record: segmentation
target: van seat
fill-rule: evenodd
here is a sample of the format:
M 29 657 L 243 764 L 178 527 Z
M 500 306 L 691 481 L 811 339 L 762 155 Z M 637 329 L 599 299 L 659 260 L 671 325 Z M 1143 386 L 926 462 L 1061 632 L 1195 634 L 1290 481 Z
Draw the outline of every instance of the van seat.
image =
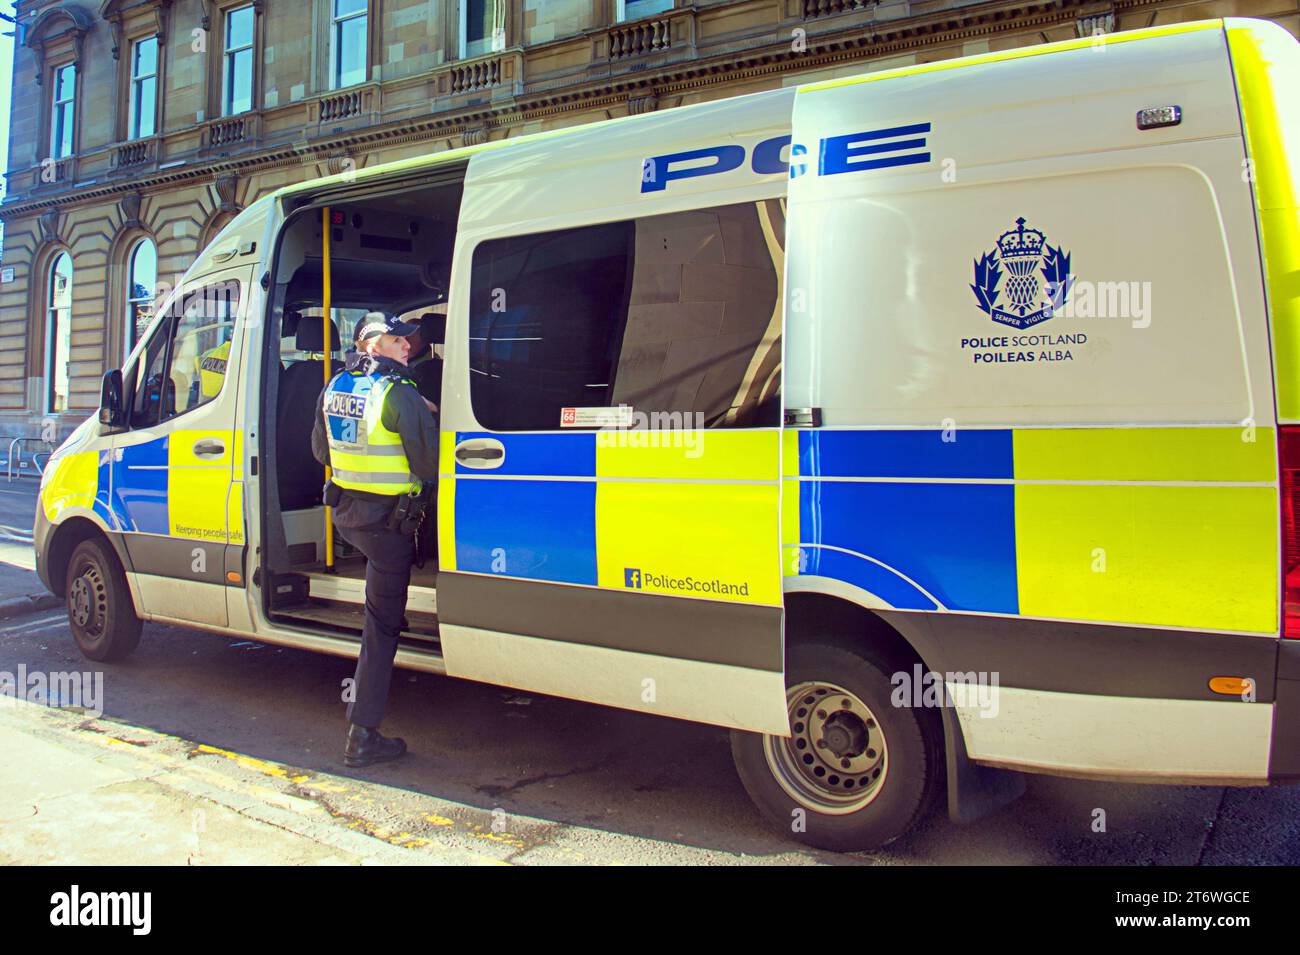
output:
M 324 468 L 315 459 L 311 450 L 311 433 L 314 425 L 317 401 L 324 387 L 324 360 L 314 358 L 294 363 L 285 369 L 280 381 L 276 449 L 276 466 L 281 510 L 296 510 L 314 507 L 323 503 Z M 308 317 L 298 323 L 295 346 L 298 351 L 321 355 L 325 351 L 322 321 Z M 330 321 L 331 352 L 337 354 L 341 347 L 337 327 Z

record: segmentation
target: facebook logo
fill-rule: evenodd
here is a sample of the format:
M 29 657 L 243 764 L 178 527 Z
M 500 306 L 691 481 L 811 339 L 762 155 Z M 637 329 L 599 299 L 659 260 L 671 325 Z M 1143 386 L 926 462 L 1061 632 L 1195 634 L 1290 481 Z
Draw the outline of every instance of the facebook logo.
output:
M 641 573 L 639 569 L 625 568 L 625 587 L 639 589 L 641 589 Z

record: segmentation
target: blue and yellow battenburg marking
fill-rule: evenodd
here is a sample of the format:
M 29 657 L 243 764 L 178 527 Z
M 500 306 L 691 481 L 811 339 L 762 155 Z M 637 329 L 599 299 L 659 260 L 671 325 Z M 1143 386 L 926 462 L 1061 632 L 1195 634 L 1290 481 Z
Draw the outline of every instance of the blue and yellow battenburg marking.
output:
M 443 568 L 519 578 L 771 605 L 782 602 L 779 574 L 828 578 L 851 585 L 885 608 L 953 611 L 1269 633 L 1277 631 L 1277 508 L 1275 432 L 1234 427 L 1049 429 L 925 430 L 710 431 L 699 435 L 703 452 L 691 456 L 681 447 L 612 446 L 595 433 L 490 435 L 507 447 L 503 466 L 484 475 L 455 462 L 454 446 L 487 433 L 444 433 L 438 511 Z M 782 544 L 779 571 L 773 571 L 777 536 Z
M 143 443 L 118 448 L 67 454 L 57 459 L 41 494 L 46 518 L 56 523 L 68 509 L 81 508 L 94 512 L 111 529 L 128 533 L 143 533 L 222 543 L 243 543 L 242 466 L 232 467 L 232 460 L 242 461 L 242 435 L 229 430 L 180 430 Z M 221 440 L 227 453 L 215 458 L 196 456 L 192 446 L 204 439 Z
M 54 460 L 50 466 L 52 470 L 43 482 L 40 499 L 46 519 L 52 523 L 58 522 L 67 511 L 79 509 L 93 512 L 111 528 L 115 526 L 109 500 L 111 451 L 106 449 L 65 454 Z
M 636 432 L 547 434 L 443 433 L 439 503 L 440 560 L 444 569 L 625 590 L 775 606 L 782 602 L 779 557 L 780 432 L 775 431 L 693 432 L 641 436 Z M 506 446 L 502 466 L 486 473 L 456 463 L 453 451 L 459 442 L 489 436 Z
M 786 576 L 819 575 L 854 585 L 888 606 L 903 609 L 965 611 L 1065 619 L 1266 632 L 1277 631 L 1278 525 L 1275 434 L 1272 429 L 1193 427 L 964 430 L 947 434 L 941 431 L 823 430 L 785 433 L 783 560 Z

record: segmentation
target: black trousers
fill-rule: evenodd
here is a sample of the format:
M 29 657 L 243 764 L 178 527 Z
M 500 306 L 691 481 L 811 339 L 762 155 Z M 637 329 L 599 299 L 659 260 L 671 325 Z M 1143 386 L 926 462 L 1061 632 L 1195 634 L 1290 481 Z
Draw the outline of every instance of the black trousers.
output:
M 355 676 L 355 696 L 347 711 L 349 722 L 376 729 L 383 718 L 402 621 L 405 610 L 412 567 L 415 557 L 413 537 L 381 527 L 337 528 L 339 533 L 366 557 L 366 597 L 362 644 Z

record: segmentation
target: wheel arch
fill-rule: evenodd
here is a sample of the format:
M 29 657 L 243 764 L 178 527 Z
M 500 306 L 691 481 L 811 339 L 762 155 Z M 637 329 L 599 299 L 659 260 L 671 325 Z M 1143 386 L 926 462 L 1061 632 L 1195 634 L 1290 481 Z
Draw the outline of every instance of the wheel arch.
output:
M 927 666 L 933 665 L 934 648 L 918 627 L 907 627 L 908 634 L 881 615 L 877 608 L 866 606 L 844 595 L 806 589 L 786 593 L 784 599 L 786 644 L 814 638 L 828 639 L 851 650 L 869 646 L 885 654 L 891 665 L 902 667 L 917 663 Z
M 67 518 L 51 528 L 45 550 L 44 561 L 48 578 L 47 583 L 53 593 L 61 597 L 66 596 L 68 564 L 74 550 L 82 542 L 89 539 L 101 539 L 108 544 L 125 572 L 130 572 L 130 566 L 125 549 L 116 534 L 112 534 L 89 517 L 77 515 Z
M 879 609 L 839 593 L 829 593 L 806 586 L 784 594 L 786 646 L 801 640 L 829 640 L 846 649 L 857 650 L 867 646 L 882 652 L 890 666 L 899 672 L 919 663 L 926 670 L 941 671 L 941 648 L 928 625 L 929 614 L 890 611 L 887 619 Z M 969 760 L 960 721 L 954 709 L 943 705 L 940 709 L 949 819 L 959 823 L 974 822 L 1015 800 L 1024 790 L 1024 774 L 981 766 Z

